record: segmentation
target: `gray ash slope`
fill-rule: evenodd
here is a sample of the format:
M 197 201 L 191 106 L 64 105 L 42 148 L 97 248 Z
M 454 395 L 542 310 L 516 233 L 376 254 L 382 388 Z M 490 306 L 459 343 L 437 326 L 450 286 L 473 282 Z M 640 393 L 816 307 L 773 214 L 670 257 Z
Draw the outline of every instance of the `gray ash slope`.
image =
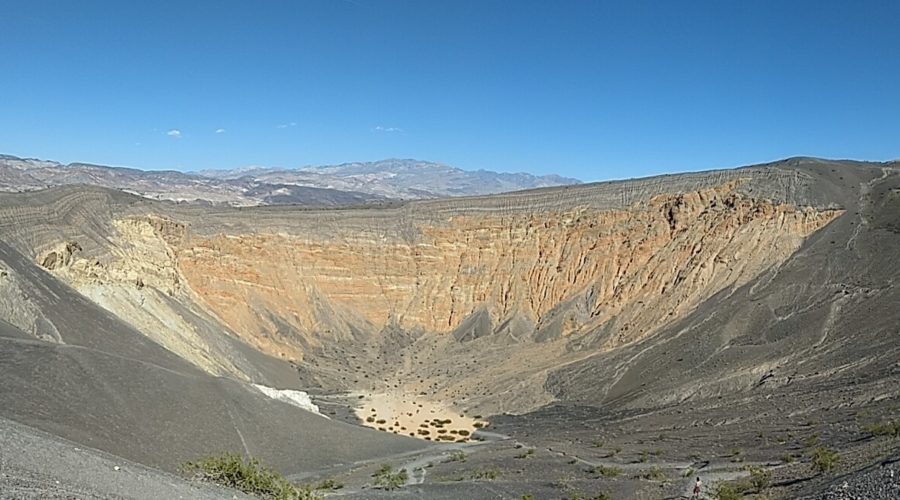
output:
M 900 460 L 900 456 L 896 456 L 872 466 L 849 477 L 839 478 L 822 494 L 812 496 L 807 498 L 818 498 L 826 500 L 890 500 L 900 498 Z
M 253 497 L 205 483 L 184 481 L 181 477 L 101 452 L 15 422 L 0 419 L 0 500 L 43 500 L 155 498 L 194 500 L 231 499 L 249 499 Z

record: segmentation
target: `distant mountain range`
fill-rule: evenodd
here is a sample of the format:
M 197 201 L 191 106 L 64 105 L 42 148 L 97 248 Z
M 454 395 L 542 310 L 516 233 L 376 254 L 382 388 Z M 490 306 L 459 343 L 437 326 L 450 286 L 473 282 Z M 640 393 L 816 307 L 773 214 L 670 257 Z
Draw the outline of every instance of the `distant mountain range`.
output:
M 373 162 L 358 162 L 327 166 L 305 167 L 297 169 L 248 168 L 232 170 L 213 170 L 196 172 L 204 177 L 233 180 L 250 180 L 267 183 L 302 185 L 368 193 L 398 199 L 413 199 L 490 194 L 527 189 L 580 183 L 579 180 L 555 175 L 537 176 L 525 173 L 500 173 L 486 170 L 468 171 L 442 164 L 410 159 L 389 159 Z
M 252 167 L 229 170 L 208 170 L 193 172 L 153 171 L 79 163 L 63 164 L 57 162 L 0 155 L 0 191 L 29 191 L 70 184 L 88 184 L 123 190 L 156 199 L 246 206 L 251 205 L 293 204 L 312 206 L 332 206 L 379 203 L 395 200 L 481 195 L 535 188 L 581 183 L 579 180 L 555 175 L 537 176 L 525 173 L 501 173 L 483 170 L 469 171 L 437 163 L 408 159 L 391 159 L 379 161 L 287 169 Z

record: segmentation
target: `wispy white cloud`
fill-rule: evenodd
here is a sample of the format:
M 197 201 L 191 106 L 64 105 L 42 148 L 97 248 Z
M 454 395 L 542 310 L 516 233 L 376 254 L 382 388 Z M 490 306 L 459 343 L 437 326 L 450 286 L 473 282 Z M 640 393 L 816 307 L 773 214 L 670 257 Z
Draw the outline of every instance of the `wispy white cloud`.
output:
M 182 136 L 182 132 L 178 129 L 171 129 L 166 132 L 167 137 L 168 136 L 176 139 L 180 139 Z
M 281 124 L 277 125 L 277 128 L 282 129 L 288 128 L 290 127 L 294 127 L 298 124 L 295 122 L 288 122 L 290 123 Z
M 215 130 L 216 135 L 217 134 L 221 134 L 226 132 L 227 131 L 223 128 L 219 128 Z
M 402 133 L 404 130 L 400 128 L 396 127 L 391 127 L 377 126 L 372 129 L 373 132 L 392 133 Z

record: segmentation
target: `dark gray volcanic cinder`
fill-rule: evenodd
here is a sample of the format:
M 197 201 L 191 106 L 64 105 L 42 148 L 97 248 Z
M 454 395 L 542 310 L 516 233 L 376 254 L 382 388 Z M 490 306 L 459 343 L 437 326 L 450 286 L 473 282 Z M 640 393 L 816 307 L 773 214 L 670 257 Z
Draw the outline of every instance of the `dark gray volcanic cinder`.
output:
M 159 201 L 96 186 L 75 185 L 0 196 L 0 424 L 0 445 L 22 449 L 26 441 L 67 449 L 61 468 L 77 449 L 89 448 L 92 472 L 110 460 L 173 471 L 183 462 L 223 450 L 257 456 L 301 484 L 330 479 L 345 485 L 338 493 L 346 498 L 567 498 L 608 493 L 614 498 L 687 498 L 698 475 L 709 492 L 731 485 L 774 498 L 835 498 L 835 491 L 866 498 L 891 498 L 892 487 L 872 484 L 895 471 L 900 444 L 900 290 L 900 164 L 796 158 L 744 168 L 468 197 L 336 209 L 207 206 Z M 77 480 L 60 470 L 35 471 L 34 460 L 0 455 L 13 483 L 33 481 L 50 494 L 55 480 Z M 152 469 L 141 487 L 130 479 L 94 490 L 76 483 L 70 491 L 149 498 L 146 487 L 170 477 Z M 408 483 L 395 492 L 375 489 L 372 475 L 385 463 L 409 471 Z M 316 414 L 298 391 L 268 397 L 259 386 L 308 392 L 323 415 Z M 377 167 L 357 166 L 348 175 L 378 175 Z M 172 478 L 174 492 L 190 486 Z

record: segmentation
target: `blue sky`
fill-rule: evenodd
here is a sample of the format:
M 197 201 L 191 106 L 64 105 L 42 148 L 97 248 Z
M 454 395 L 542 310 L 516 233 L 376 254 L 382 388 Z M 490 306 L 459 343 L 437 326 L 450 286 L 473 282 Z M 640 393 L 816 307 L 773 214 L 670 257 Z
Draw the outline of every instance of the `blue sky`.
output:
M 90 1 L 0 0 L 0 110 L 0 153 L 156 169 L 188 170 L 259 165 L 287 167 L 400 157 L 438 161 L 468 169 L 554 173 L 595 180 L 743 165 L 797 155 L 878 160 L 900 158 L 900 1 L 636 1 L 604 2 L 291 0 L 287 1 Z

